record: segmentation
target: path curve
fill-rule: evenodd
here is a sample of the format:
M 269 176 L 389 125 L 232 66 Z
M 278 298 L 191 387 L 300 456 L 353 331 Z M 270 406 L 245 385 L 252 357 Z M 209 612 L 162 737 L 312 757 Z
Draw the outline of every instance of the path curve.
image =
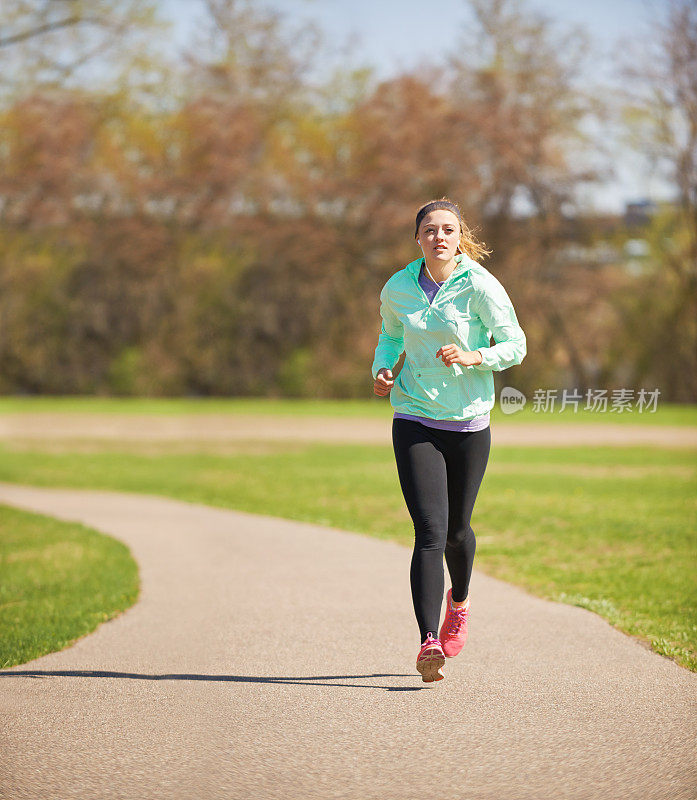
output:
M 0 484 L 0 502 L 91 525 L 126 542 L 140 565 L 143 593 L 135 606 L 67 649 L 0 673 L 0 796 L 4 800 L 75 799 L 168 800 L 328 798 L 402 800 L 423 795 L 470 799 L 625 798 L 685 800 L 695 797 L 697 676 L 656 655 L 584 609 L 544 601 L 474 571 L 471 638 L 461 656 L 446 663 L 446 680 L 428 690 L 413 669 L 418 636 L 412 614 L 408 583 L 409 550 L 396 544 L 312 525 L 255 516 L 166 499 L 106 492 L 45 489 Z

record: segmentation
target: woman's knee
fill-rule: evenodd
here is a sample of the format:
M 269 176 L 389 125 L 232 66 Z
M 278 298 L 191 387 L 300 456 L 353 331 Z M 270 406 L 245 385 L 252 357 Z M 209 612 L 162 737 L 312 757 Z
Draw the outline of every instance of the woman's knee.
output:
M 437 550 L 443 551 L 446 545 L 447 537 L 447 530 L 445 526 L 433 521 L 423 521 L 414 525 L 415 541 L 415 548 L 422 551 Z
M 449 529 L 446 541 L 446 549 L 455 549 L 474 548 L 476 545 L 476 540 L 474 532 L 471 526 L 463 527 L 458 527 Z

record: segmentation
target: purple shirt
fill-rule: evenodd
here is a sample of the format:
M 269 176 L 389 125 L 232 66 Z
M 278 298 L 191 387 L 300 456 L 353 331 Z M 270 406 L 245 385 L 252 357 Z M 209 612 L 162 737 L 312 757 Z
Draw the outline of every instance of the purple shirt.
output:
M 422 266 L 420 271 L 418 280 L 419 284 L 427 296 L 431 305 L 438 291 L 444 282 L 433 282 L 428 276 L 425 271 L 424 266 Z
M 490 413 L 468 420 L 439 420 L 396 412 L 394 418 L 414 420 L 432 428 L 461 432 L 479 431 L 490 425 Z M 418 281 L 428 299 L 430 305 L 444 282 L 435 282 L 430 279 L 422 266 Z

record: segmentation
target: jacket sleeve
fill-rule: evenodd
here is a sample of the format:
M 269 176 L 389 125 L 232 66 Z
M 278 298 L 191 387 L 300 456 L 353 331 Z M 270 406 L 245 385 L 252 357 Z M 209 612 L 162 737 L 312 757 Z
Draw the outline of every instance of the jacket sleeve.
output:
M 387 284 L 380 293 L 380 312 L 382 319 L 382 324 L 372 366 L 372 375 L 375 379 L 380 368 L 393 368 L 404 348 L 404 331 L 403 326 L 390 304 Z
M 500 371 L 521 363 L 527 352 L 525 335 L 519 324 L 512 304 L 502 284 L 492 275 L 488 275 L 486 281 L 477 281 L 475 288 L 475 310 L 486 327 L 491 333 L 495 342 L 493 346 L 477 348 L 482 354 L 484 360 L 473 368 L 483 371 L 493 370 Z

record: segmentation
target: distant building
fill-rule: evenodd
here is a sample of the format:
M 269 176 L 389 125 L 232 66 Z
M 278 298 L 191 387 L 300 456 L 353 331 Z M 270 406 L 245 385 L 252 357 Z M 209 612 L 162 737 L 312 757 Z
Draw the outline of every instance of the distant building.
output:
M 658 206 L 654 201 L 647 199 L 644 199 L 632 202 L 627 202 L 625 205 L 624 222 L 627 227 L 637 227 L 644 226 L 649 223 L 658 210 Z

